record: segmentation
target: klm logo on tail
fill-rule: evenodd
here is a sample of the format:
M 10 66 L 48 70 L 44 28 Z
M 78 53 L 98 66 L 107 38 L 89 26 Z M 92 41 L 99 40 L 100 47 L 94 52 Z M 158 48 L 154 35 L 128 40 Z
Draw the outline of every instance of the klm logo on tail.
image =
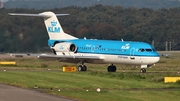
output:
M 56 33 L 60 33 L 60 27 L 57 27 L 57 23 L 59 22 L 53 21 L 51 22 L 51 26 L 48 27 L 48 32 Z

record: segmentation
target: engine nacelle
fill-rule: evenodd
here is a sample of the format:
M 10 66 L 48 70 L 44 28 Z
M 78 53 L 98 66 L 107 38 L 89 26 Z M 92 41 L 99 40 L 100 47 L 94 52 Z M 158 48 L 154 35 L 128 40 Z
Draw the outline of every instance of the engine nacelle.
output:
M 55 44 L 55 46 L 51 48 L 57 52 L 76 52 L 77 48 L 75 44 L 71 43 L 63 42 L 64 43 L 59 43 Z

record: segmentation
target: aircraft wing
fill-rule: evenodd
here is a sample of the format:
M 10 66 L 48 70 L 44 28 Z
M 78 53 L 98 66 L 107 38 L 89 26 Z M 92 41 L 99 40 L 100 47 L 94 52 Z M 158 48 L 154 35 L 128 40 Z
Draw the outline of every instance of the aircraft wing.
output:
M 65 62 L 77 63 L 81 61 L 85 62 L 89 62 L 92 61 L 90 62 L 94 61 L 103 59 L 97 56 L 70 56 L 56 55 L 39 55 L 38 58 L 48 60 L 57 60 Z
M 11 53 L 8 55 L 12 56 L 19 57 L 29 56 L 28 52 L 27 54 L 25 53 Z
M 41 54 L 29 53 L 9 53 L 8 52 L 9 56 L 22 57 L 36 57 L 40 55 L 47 55 L 45 54 Z

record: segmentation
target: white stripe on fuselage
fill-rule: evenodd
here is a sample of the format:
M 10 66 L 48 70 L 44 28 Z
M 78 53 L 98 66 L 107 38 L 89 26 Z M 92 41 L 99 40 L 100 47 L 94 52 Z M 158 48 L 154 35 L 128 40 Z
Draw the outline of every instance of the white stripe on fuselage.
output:
M 86 56 L 96 56 L 100 57 L 100 60 L 89 60 L 93 63 L 97 63 L 101 64 L 104 63 L 119 64 L 123 64 L 138 65 L 148 65 L 153 64 L 159 61 L 160 57 L 155 57 L 149 56 L 151 57 L 145 56 L 135 56 L 131 57 L 133 56 L 119 55 L 115 55 L 99 54 L 95 54 L 85 53 L 81 53 L 65 52 L 57 52 L 57 55 L 70 56 L 83 56 L 81 57 Z

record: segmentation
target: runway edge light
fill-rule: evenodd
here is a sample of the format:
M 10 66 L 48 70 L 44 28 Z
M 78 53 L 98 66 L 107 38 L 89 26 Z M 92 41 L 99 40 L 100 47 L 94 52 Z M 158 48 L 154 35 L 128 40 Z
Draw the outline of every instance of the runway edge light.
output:
M 178 82 L 176 81 L 180 80 L 180 77 L 164 77 L 164 83 L 174 82 Z

